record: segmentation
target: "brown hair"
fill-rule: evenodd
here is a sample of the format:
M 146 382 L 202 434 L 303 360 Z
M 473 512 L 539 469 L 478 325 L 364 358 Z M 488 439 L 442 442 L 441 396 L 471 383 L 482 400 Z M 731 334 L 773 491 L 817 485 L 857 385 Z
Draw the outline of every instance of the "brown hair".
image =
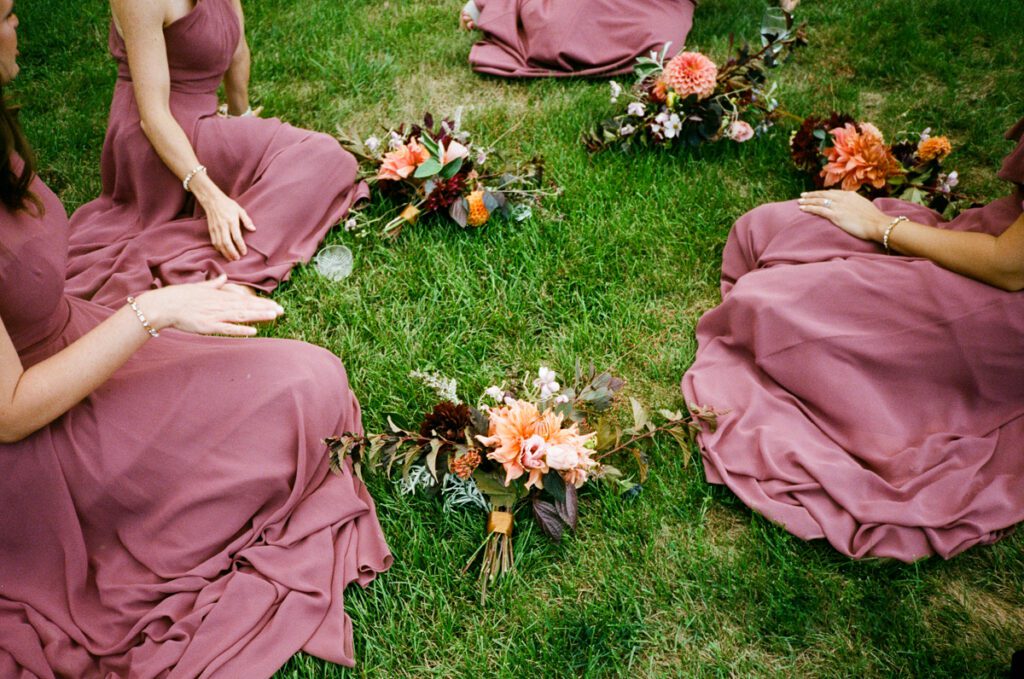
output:
M 28 209 L 30 204 L 40 216 L 44 210 L 41 201 L 30 189 L 31 183 L 35 175 L 35 158 L 18 120 L 18 106 L 9 106 L 0 87 L 0 157 L 0 202 L 10 210 Z M 16 173 L 12 164 L 12 157 L 15 153 L 24 161 L 20 172 Z

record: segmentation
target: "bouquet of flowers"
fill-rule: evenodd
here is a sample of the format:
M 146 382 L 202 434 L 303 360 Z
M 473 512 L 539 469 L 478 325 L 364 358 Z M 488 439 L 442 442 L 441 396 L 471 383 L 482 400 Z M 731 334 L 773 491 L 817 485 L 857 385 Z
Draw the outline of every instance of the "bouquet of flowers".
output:
M 515 515 L 527 507 L 544 533 L 556 542 L 578 525 L 578 490 L 592 480 L 608 483 L 633 496 L 639 492 L 648 472 L 648 460 L 637 444 L 662 432 L 674 437 L 688 456 L 693 434 L 705 426 L 714 431 L 720 414 L 711 407 L 690 406 L 688 413 L 659 410 L 656 424 L 638 401 L 630 399 L 633 423 L 627 428 L 620 427 L 611 415 L 624 381 L 607 372 L 585 371 L 576 366 L 574 385 L 563 387 L 552 370 L 542 366 L 531 384 L 526 377 L 509 385 L 488 387 L 475 408 L 459 400 L 455 381 L 432 373 L 413 372 L 436 390 L 441 399 L 426 415 L 416 430 L 404 430 L 389 420 L 389 432 L 364 436 L 351 434 L 326 440 L 336 469 L 349 457 L 358 475 L 366 468 L 400 476 L 401 491 L 411 493 L 423 488 L 442 497 L 445 509 L 466 508 L 488 513 L 486 539 L 462 571 L 466 572 L 482 551 L 481 600 L 485 601 L 488 584 L 514 568 L 512 535 Z M 637 464 L 636 482 L 605 461 L 618 453 L 628 453 Z
M 583 135 L 583 142 L 591 152 L 615 147 L 627 153 L 638 147 L 693 147 L 726 139 L 741 143 L 765 132 L 783 112 L 774 96 L 775 86 L 767 83 L 767 70 L 776 67 L 797 47 L 806 44 L 804 26 L 794 27 L 791 13 L 784 13 L 785 27 L 773 30 L 762 29 L 762 50 L 754 51 L 746 44 L 736 50 L 736 54 L 720 67 L 701 52 L 684 51 L 665 62 L 670 44 L 665 45 L 661 52 L 638 58 L 635 70 L 637 80 L 629 93 L 625 111 L 598 123 Z M 624 93 L 622 87 L 614 80 L 611 84 L 611 103 L 617 103 Z
M 532 207 L 544 196 L 557 194 L 553 188 L 545 189 L 543 160 L 537 158 L 512 170 L 494 169 L 496 156 L 494 148 L 472 143 L 469 132 L 461 128 L 461 109 L 453 119 L 443 119 L 435 126 L 435 118 L 427 112 L 422 123 L 386 130 L 385 141 L 373 135 L 362 141 L 350 139 L 339 130 L 341 144 L 360 159 L 364 177 L 384 196 L 399 203 L 397 215 L 360 223 L 363 213 L 358 213 L 346 223 L 346 230 L 364 232 L 373 222 L 387 220 L 382 232 L 386 237 L 396 238 L 406 224 L 414 224 L 426 214 L 445 213 L 462 228 L 482 227 L 496 214 L 522 222 L 532 216 Z
M 956 171 L 947 172 L 942 165 L 953 147 L 946 136 L 933 136 L 929 127 L 914 138 L 904 137 L 892 144 L 886 144 L 882 133 L 871 123 L 857 121 L 849 114 L 833 112 L 828 118 L 813 116 L 806 118 L 792 137 L 790 145 L 792 158 L 797 168 L 807 174 L 815 188 L 839 188 L 860 193 L 870 198 L 895 197 L 932 208 L 939 212 L 954 212 L 974 203 L 953 191 L 960 180 Z

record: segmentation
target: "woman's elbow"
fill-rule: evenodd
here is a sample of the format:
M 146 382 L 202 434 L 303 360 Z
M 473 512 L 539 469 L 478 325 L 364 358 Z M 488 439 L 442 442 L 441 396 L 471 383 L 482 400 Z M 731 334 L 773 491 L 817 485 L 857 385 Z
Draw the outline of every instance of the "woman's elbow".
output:
M 1009 292 L 1019 292 L 1024 290 L 1024 272 L 1015 272 L 1017 273 L 1006 276 L 997 286 Z
M 39 427 L 33 427 L 25 422 L 20 422 L 3 416 L 0 420 L 0 444 L 11 444 L 16 443 L 24 439 L 34 432 Z
M 992 283 L 1003 290 L 1014 292 L 1024 290 L 1024 258 L 1015 252 L 1011 253 L 998 253 L 995 259 L 994 274 Z

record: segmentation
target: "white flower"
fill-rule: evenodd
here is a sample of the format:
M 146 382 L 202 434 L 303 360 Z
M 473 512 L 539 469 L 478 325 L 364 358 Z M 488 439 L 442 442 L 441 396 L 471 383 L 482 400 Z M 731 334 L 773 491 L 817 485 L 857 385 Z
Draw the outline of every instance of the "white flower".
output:
M 357 221 L 355 217 L 351 217 L 344 223 L 344 229 L 349 232 L 355 230 L 357 226 Z
M 664 123 L 664 131 L 663 133 L 666 138 L 671 138 L 676 137 L 681 129 L 681 121 L 678 115 L 673 112 Z
M 558 393 L 561 388 L 556 379 L 556 373 L 545 366 L 541 366 L 538 372 L 538 378 L 534 380 L 533 385 L 540 389 L 542 399 L 545 400 Z
M 555 444 L 547 447 L 545 456 L 547 464 L 551 469 L 562 470 L 568 470 L 576 468 L 580 465 L 580 457 L 578 452 L 573 446 L 564 444 Z
M 615 81 L 610 81 L 611 96 L 610 99 L 611 103 L 617 103 L 618 99 L 622 92 L 622 87 Z
M 950 193 L 954 187 L 958 185 L 958 171 L 952 171 L 947 175 L 944 173 L 939 175 L 938 179 L 939 185 L 939 191 L 943 193 Z
M 403 144 L 403 139 L 401 135 L 394 131 L 390 131 L 389 148 L 393 150 L 397 148 Z
M 636 128 L 633 125 L 627 124 L 620 127 L 619 134 L 622 136 L 628 136 L 634 133 Z
M 569 402 L 569 396 L 566 394 L 559 394 L 555 399 L 555 403 L 560 404 Z
M 919 139 L 922 142 L 928 140 L 930 137 L 931 128 L 929 127 L 920 132 Z
M 474 161 L 477 166 L 481 166 L 485 164 L 487 160 L 487 153 L 483 150 L 479 150 Z
M 497 386 L 490 386 L 485 391 L 485 395 L 487 396 L 496 402 L 501 402 L 503 398 L 504 394 L 504 390 Z
M 408 375 L 412 378 L 418 379 L 423 382 L 426 386 L 432 389 L 443 399 L 448 400 L 456 404 L 461 403 L 457 395 L 457 383 L 455 379 L 446 377 L 438 373 L 414 370 Z
M 366 139 L 364 143 L 368 150 L 372 153 L 376 152 L 380 146 L 381 141 L 377 136 L 373 135 Z
M 662 134 L 664 130 L 664 125 L 668 120 L 668 114 L 663 111 L 655 116 L 654 121 L 651 125 L 651 131 L 655 134 Z
M 633 116 L 642 117 L 645 113 L 645 107 L 643 103 L 639 102 L 631 102 L 627 108 L 627 114 Z

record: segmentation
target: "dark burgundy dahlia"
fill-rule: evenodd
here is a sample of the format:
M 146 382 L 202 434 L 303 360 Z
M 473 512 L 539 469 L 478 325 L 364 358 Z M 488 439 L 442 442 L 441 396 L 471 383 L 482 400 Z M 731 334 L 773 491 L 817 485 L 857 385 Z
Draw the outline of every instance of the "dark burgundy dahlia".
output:
M 431 413 L 427 414 L 420 427 L 420 435 L 425 438 L 440 438 L 453 443 L 465 443 L 465 429 L 471 425 L 471 415 L 469 407 L 464 404 L 455 404 L 449 401 L 442 401 L 436 405 Z
M 437 178 L 432 191 L 426 198 L 423 208 L 424 212 L 431 212 L 442 209 L 446 209 L 462 196 L 466 188 L 466 181 L 465 174 L 461 172 L 448 179 Z

